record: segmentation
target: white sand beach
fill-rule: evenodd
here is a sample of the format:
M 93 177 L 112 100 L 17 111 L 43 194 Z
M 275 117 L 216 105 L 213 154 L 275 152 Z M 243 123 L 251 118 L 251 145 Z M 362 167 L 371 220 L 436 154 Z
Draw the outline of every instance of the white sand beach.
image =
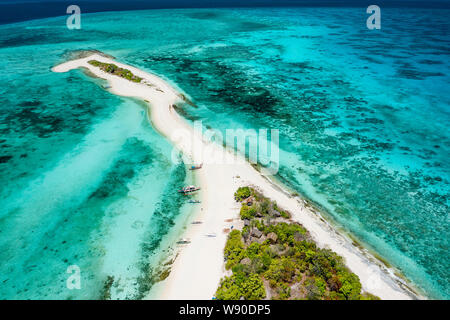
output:
M 194 218 L 203 223 L 189 225 L 186 234 L 180 236 L 191 240 L 190 244 L 182 247 L 173 265 L 169 277 L 160 284 L 162 289 L 159 299 L 205 299 L 209 300 L 213 297 L 221 279 L 225 273 L 223 252 L 227 235 L 223 230 L 232 227 L 240 227 L 239 212 L 239 204 L 235 202 L 233 194 L 239 186 L 252 185 L 259 189 L 264 195 L 277 202 L 278 206 L 292 213 L 292 219 L 302 224 L 309 232 L 319 246 L 329 248 L 343 257 L 350 270 L 359 276 L 364 290 L 374 294 L 383 299 L 404 299 L 421 298 L 406 288 L 406 283 L 367 251 L 352 244 L 351 240 L 338 232 L 300 198 L 291 195 L 262 175 L 249 163 L 220 164 L 215 163 L 214 154 L 223 153 L 232 158 L 232 153 L 216 143 L 208 142 L 170 106 L 180 101 L 181 95 L 170 85 L 159 77 L 97 54 L 88 57 L 63 63 L 53 68 L 53 72 L 67 72 L 73 69 L 84 67 L 96 76 L 107 80 L 111 86 L 110 91 L 118 95 L 139 98 L 149 102 L 151 121 L 155 128 L 196 164 L 203 163 L 203 168 L 195 172 L 200 188 L 200 204 Z M 115 75 L 104 72 L 88 63 L 92 59 L 107 63 L 113 63 L 122 68 L 128 69 L 134 74 L 144 79 L 146 83 L 135 83 Z M 200 151 L 208 148 L 211 152 L 205 154 Z

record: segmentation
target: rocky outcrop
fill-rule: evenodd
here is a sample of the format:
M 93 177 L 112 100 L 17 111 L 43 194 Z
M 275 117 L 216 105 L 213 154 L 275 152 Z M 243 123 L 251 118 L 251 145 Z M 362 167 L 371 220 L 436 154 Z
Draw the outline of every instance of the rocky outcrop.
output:
M 267 239 L 263 234 L 261 237 L 256 239 L 256 243 L 257 241 L 260 245 L 261 244 Z
M 294 235 L 294 240 L 298 242 L 305 241 L 303 240 L 308 240 L 308 239 L 307 235 L 304 235 L 298 232 L 297 231 Z
M 276 210 L 272 208 L 271 207 L 268 211 L 270 216 L 275 217 L 279 217 L 281 216 L 280 212 L 279 212 Z
M 251 236 L 256 237 L 254 238 L 259 238 L 264 234 L 261 231 L 256 228 L 253 228 L 251 232 Z
M 272 232 L 267 235 L 267 239 L 269 239 L 272 243 L 276 243 L 278 239 L 278 236 L 273 232 Z

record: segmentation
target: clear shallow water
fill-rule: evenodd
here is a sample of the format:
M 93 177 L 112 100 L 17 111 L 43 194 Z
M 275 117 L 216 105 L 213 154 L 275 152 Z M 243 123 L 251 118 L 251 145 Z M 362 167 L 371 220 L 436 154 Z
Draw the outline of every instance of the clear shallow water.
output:
M 65 298 L 97 297 L 107 275 L 114 275 L 123 290 L 114 290 L 114 298 L 139 297 L 148 288 L 134 284 L 152 266 L 145 262 L 150 253 L 156 253 L 162 237 L 172 228 L 181 201 L 167 196 L 167 191 L 187 178 L 184 168 L 170 163 L 170 146 L 148 126 L 142 106 L 131 100 L 121 99 L 104 92 L 97 82 L 79 72 L 52 74 L 48 68 L 67 57 L 71 50 L 96 49 L 112 55 L 122 61 L 161 75 L 188 93 L 199 108 L 185 107 L 189 119 L 202 119 L 204 124 L 222 130 L 239 127 L 279 129 L 281 145 L 279 179 L 324 208 L 332 219 L 393 264 L 432 297 L 446 298 L 450 297 L 448 212 L 449 176 L 449 46 L 447 11 L 416 9 L 383 9 L 381 31 L 366 30 L 364 8 L 299 8 L 295 9 L 171 10 L 90 14 L 82 16 L 82 30 L 68 31 L 62 17 L 0 27 L 1 113 L 1 209 L 0 232 L 2 285 L 0 295 L 6 298 L 47 296 Z M 90 288 L 76 292 L 65 289 L 66 270 L 68 264 L 79 264 Z
M 164 258 L 159 251 L 159 245 L 173 227 L 178 215 L 185 215 L 184 199 L 174 193 L 188 178 L 183 164 L 173 164 L 171 160 L 172 147 L 153 130 L 148 122 L 146 108 L 139 102 L 114 96 L 101 88 L 102 81 L 90 78 L 79 71 L 68 74 L 54 74 L 49 68 L 58 56 L 51 58 L 41 70 L 32 65 L 40 54 L 17 50 L 14 54 L 6 53 L 1 68 L 5 75 L 13 70 L 19 73 L 2 79 L 2 105 L 1 124 L 2 138 L 0 240 L 0 271 L 2 284 L 0 294 L 2 298 L 92 299 L 101 297 L 107 276 L 114 277 L 111 298 L 142 298 L 148 291 L 153 280 L 149 275 L 160 267 L 154 256 Z M 69 265 L 78 265 L 81 271 L 81 290 L 67 290 L 66 283 L 68 276 L 66 270 Z M 19 66 L 15 69 L 15 63 L 20 60 Z

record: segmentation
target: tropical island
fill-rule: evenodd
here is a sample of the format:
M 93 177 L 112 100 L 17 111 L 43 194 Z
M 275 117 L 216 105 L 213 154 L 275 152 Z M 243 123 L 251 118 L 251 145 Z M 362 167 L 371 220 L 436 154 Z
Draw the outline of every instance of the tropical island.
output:
M 6 3 L 0 32 L 2 99 L 0 151 L 1 203 L 0 222 L 0 295 L 1 299 L 130 300 L 161 300 L 262 299 L 260 306 L 274 300 L 391 299 L 450 299 L 449 219 L 450 169 L 450 89 L 450 64 L 448 6 L 446 1 L 400 1 L 380 9 L 382 30 L 371 29 L 369 21 L 375 16 L 363 4 L 349 5 L 336 0 L 305 5 L 259 3 L 232 6 L 205 1 L 199 7 L 179 0 L 169 9 L 127 2 L 96 0 L 81 3 L 80 12 L 67 10 L 61 0 Z M 281 306 L 303 307 L 301 303 L 275 303 Z
M 152 126 L 186 157 L 185 165 L 203 164 L 202 168 L 192 173 L 200 189 L 198 197 L 199 203 L 191 214 L 192 219 L 202 223 L 186 225 L 186 230 L 177 236 L 190 240 L 177 250 L 170 262 L 170 269 L 156 275 L 157 281 L 149 281 L 149 286 L 140 296 L 154 287 L 147 298 L 170 299 L 210 299 L 214 296 L 220 299 L 377 299 L 369 291 L 382 299 L 410 299 L 417 296 L 403 282 L 374 257 L 332 228 L 313 207 L 297 195 L 288 192 L 264 175 L 254 166 L 248 162 L 239 160 L 232 150 L 211 141 L 182 117 L 174 105 L 189 101 L 187 96 L 159 77 L 132 66 L 120 63 L 98 52 L 77 59 L 64 62 L 52 68 L 54 72 L 62 73 L 81 68 L 89 69 L 89 75 L 107 80 L 113 94 L 140 99 L 146 103 Z M 106 278 L 103 297 L 113 297 L 116 284 L 115 278 Z M 234 224 L 243 224 L 241 231 L 234 230 L 228 234 L 219 230 L 233 229 Z M 238 209 L 232 196 L 245 203 Z M 217 161 L 216 154 L 223 155 L 226 165 Z M 374 274 L 377 278 L 377 287 L 371 285 Z M 258 186 L 258 191 L 247 186 Z M 225 258 L 226 266 L 222 266 Z
M 235 194 L 235 200 L 241 203 L 240 217 L 244 222 L 244 228 L 240 231 L 235 229 L 230 232 L 224 251 L 226 262 L 225 266 L 227 270 L 231 270 L 232 274 L 222 279 L 216 294 L 218 299 L 223 300 L 296 299 L 319 300 L 378 300 L 379 298 L 367 292 L 361 292 L 362 287 L 358 276 L 350 271 L 345 265 L 343 259 L 331 250 L 319 248 L 311 238 L 307 230 L 300 224 L 290 220 L 291 214 L 279 208 L 275 202 L 270 200 L 252 187 L 239 187 Z
M 89 60 L 88 63 L 96 67 L 99 67 L 101 70 L 110 74 L 116 75 L 118 76 L 134 82 L 139 83 L 142 81 L 142 78 L 135 75 L 129 70 L 124 68 L 119 67 L 116 65 L 112 63 L 106 63 L 95 60 Z

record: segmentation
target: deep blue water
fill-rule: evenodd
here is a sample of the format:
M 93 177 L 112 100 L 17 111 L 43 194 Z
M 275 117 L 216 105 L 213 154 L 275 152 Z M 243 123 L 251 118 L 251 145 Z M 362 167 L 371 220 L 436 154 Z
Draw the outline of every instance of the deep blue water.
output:
M 280 129 L 281 152 L 278 179 L 315 203 L 337 224 L 382 256 L 432 297 L 446 298 L 450 297 L 449 254 L 449 166 L 450 142 L 448 126 L 450 117 L 449 62 L 450 48 L 448 10 L 404 8 L 382 8 L 382 30 L 367 30 L 365 8 L 263 8 L 251 9 L 155 10 L 83 14 L 81 30 L 67 30 L 63 17 L 0 26 L 1 114 L 0 166 L 1 200 L 0 224 L 1 298 L 97 298 L 107 276 L 114 276 L 118 288 L 112 293 L 115 298 L 136 298 L 149 290 L 146 275 L 159 261 L 148 264 L 163 238 L 175 227 L 182 199 L 167 198 L 168 191 L 190 179 L 183 166 L 171 163 L 169 144 L 155 132 L 147 122 L 145 110 L 137 101 L 116 97 L 104 91 L 99 82 L 78 71 L 55 75 L 49 68 L 70 57 L 73 50 L 97 49 L 112 55 L 119 60 L 161 75 L 191 96 L 198 108 L 186 106 L 184 110 L 189 120 L 201 119 L 205 125 L 222 130 L 239 127 Z M 78 264 L 84 276 L 85 290 L 71 291 L 65 287 L 66 269 L 69 264 Z
M 202 8 L 245 7 L 329 7 L 335 6 L 342 7 L 354 7 L 365 8 L 374 3 L 369 0 L 129 0 L 125 1 L 121 0 L 81 0 L 76 2 L 65 0 L 0 0 L 0 24 L 22 21 L 47 17 L 62 16 L 66 14 L 67 7 L 74 4 L 78 5 L 81 9 L 82 13 L 135 10 L 178 8 Z M 414 7 L 437 8 L 450 8 L 450 3 L 445 0 L 432 0 L 428 1 L 416 0 L 379 0 L 375 3 L 382 8 L 393 7 L 403 7 L 410 8 Z

